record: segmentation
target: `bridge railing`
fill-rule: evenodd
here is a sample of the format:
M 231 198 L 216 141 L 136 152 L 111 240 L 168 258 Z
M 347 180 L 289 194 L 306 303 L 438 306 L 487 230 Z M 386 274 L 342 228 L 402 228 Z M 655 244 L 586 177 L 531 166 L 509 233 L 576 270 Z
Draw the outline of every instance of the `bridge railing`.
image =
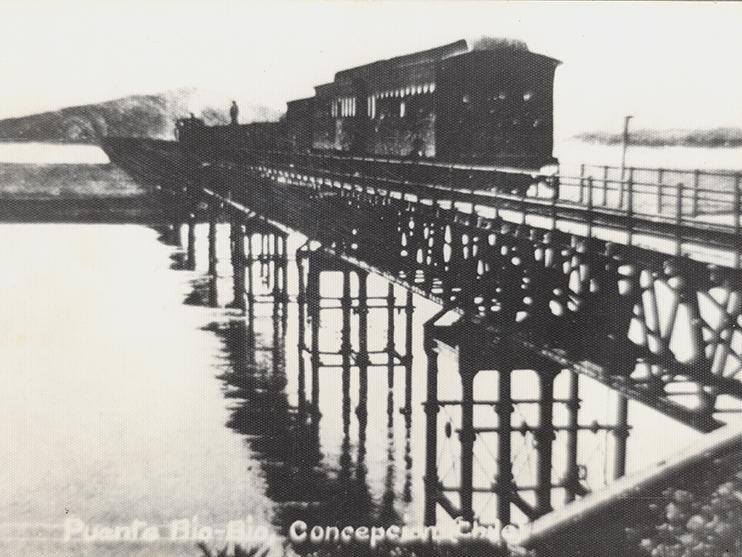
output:
M 606 165 L 602 166 L 582 164 L 577 168 L 569 168 L 568 174 L 579 177 L 564 194 L 579 202 L 584 202 L 587 195 L 587 179 L 592 178 L 596 190 L 593 196 L 595 203 L 600 206 L 627 209 L 629 201 L 629 182 L 633 185 L 634 209 L 640 209 L 650 214 L 674 213 L 675 209 L 676 184 L 682 183 L 687 193 L 687 201 L 683 207 L 684 214 L 691 216 L 729 214 L 734 211 L 736 191 L 735 187 L 739 172 L 716 170 L 712 171 L 665 168 L 627 167 L 623 170 L 619 167 Z
M 581 165 L 578 172 L 568 173 L 543 174 L 538 171 L 496 166 L 457 164 L 430 161 L 425 159 L 411 160 L 377 157 L 341 156 L 315 153 L 295 154 L 273 152 L 265 154 L 264 160 L 280 164 L 297 163 L 304 167 L 330 167 L 350 173 L 391 178 L 403 181 L 453 186 L 465 189 L 495 189 L 502 191 L 530 190 L 531 194 L 543 193 L 558 183 L 560 199 L 586 205 L 589 192 L 596 207 L 603 207 L 650 215 L 676 215 L 677 184 L 683 184 L 683 215 L 694 218 L 701 216 L 730 215 L 736 212 L 740 172 L 691 170 L 635 167 L 626 167 L 621 177 L 621 168 L 612 166 Z
M 515 168 L 447 163 L 423 159 L 411 160 L 371 157 L 344 156 L 320 153 L 250 152 L 240 151 L 229 156 L 244 163 L 301 172 L 341 182 L 379 187 L 460 205 L 517 211 L 523 215 L 534 214 L 553 218 L 558 214 L 561 219 L 588 226 L 587 234 L 592 234 L 593 225 L 611 228 L 627 235 L 626 243 L 634 245 L 633 236 L 640 234 L 671 241 L 673 248 L 664 247 L 663 251 L 674 250 L 679 256 L 683 251 L 683 244 L 692 241 L 723 249 L 739 242 L 742 199 L 742 173 L 669 170 L 628 167 L 620 180 L 620 168 L 583 166 L 578 175 L 550 174 Z M 740 255 L 735 255 L 733 266 L 739 266 Z M 597 168 L 601 177 L 593 176 Z

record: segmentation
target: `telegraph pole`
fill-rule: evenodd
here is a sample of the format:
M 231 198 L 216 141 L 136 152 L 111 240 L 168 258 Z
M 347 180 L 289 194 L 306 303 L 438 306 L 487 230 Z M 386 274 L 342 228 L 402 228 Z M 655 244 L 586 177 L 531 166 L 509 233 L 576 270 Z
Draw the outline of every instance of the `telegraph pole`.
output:
M 633 116 L 627 114 L 624 118 L 624 125 L 622 139 L 622 156 L 620 172 L 619 208 L 623 208 L 625 185 L 625 177 L 626 161 L 627 149 L 629 142 L 629 123 Z

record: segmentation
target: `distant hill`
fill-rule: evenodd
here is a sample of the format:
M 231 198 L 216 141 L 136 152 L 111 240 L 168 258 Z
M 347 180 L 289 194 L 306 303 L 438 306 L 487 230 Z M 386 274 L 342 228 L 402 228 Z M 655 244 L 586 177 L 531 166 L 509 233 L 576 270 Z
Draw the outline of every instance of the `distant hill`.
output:
M 232 98 L 220 94 L 192 88 L 185 88 L 152 95 L 138 95 L 92 104 L 63 108 L 58 110 L 9 119 L 0 120 L 0 140 L 90 143 L 97 143 L 100 138 L 107 135 L 167 139 L 172 139 L 175 119 L 187 116 L 191 112 L 205 120 L 208 125 L 228 122 L 228 107 Z M 280 117 L 280 112 L 262 105 L 242 102 L 237 98 L 240 109 L 240 122 L 275 121 Z
M 681 129 L 639 129 L 630 133 L 630 141 L 631 145 L 654 146 L 683 146 L 706 147 L 742 147 L 742 128 L 726 128 L 700 129 L 693 130 Z M 611 145 L 621 144 L 622 138 L 621 133 L 615 133 L 598 131 L 577 134 L 575 138 L 587 142 Z

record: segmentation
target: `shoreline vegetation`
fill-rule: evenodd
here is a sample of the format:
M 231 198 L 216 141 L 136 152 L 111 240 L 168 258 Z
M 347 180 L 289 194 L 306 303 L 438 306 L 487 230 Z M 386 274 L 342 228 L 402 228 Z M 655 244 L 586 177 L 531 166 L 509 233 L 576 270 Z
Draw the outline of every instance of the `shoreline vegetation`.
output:
M 653 147 L 678 147 L 731 148 L 742 147 L 742 128 L 732 127 L 721 127 L 710 129 L 639 129 L 631 132 L 629 140 L 631 145 Z M 602 131 L 577 133 L 573 138 L 587 143 L 606 145 L 619 145 L 622 141 L 622 134 Z

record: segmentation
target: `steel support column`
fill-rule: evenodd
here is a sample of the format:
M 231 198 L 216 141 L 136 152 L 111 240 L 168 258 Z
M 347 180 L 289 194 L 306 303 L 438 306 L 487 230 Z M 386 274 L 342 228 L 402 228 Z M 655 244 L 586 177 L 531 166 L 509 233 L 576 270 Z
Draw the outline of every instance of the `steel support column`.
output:
M 568 400 L 566 406 L 568 414 L 567 430 L 566 465 L 563 479 L 566 489 L 566 501 L 570 502 L 575 499 L 578 489 L 579 477 L 578 460 L 579 412 L 580 407 L 579 390 L 579 375 L 574 371 L 569 372 Z
M 360 424 L 365 427 L 367 416 L 368 376 L 369 357 L 368 350 L 368 307 L 367 280 L 368 274 L 364 271 L 357 271 L 358 281 L 358 347 L 357 364 L 359 372 L 359 399 L 356 411 Z
M 425 500 L 424 523 L 427 526 L 436 524 L 436 512 L 439 494 L 439 484 L 437 464 L 437 454 L 438 414 L 440 409 L 438 403 L 438 351 L 437 342 L 434 337 L 434 329 L 432 323 L 428 321 L 424 328 L 424 347 L 427 360 L 427 380 L 425 409 L 426 417 L 426 458 L 424 484 L 425 488 Z
M 187 241 L 186 254 L 187 268 L 190 270 L 195 270 L 196 266 L 196 246 L 195 248 L 196 241 L 195 237 L 196 221 L 196 217 L 194 213 L 189 213 L 187 225 Z
M 412 290 L 407 290 L 406 294 L 405 317 L 405 353 L 404 358 L 405 380 L 405 404 L 403 408 L 403 412 L 407 417 L 411 416 L 412 408 L 412 370 L 413 356 L 412 352 L 414 303 Z
M 537 452 L 536 479 L 536 503 L 535 507 L 536 513 L 540 516 L 552 511 L 551 500 L 552 481 L 551 477 L 552 469 L 552 443 L 554 438 L 553 423 L 553 386 L 555 374 L 549 365 L 539 371 L 540 392 L 539 397 L 539 417 L 538 424 L 534 433 Z
M 473 452 L 476 435 L 474 429 L 474 395 L 473 391 L 474 379 L 477 373 L 472 352 L 476 348 L 463 343 L 459 347 L 459 371 L 462 389 L 461 414 L 461 427 L 459 435 L 461 450 L 460 490 L 460 501 L 461 515 L 465 521 L 472 522 L 474 517 L 473 504 L 473 468 L 474 456 Z
M 613 433 L 615 442 L 614 467 L 614 479 L 619 479 L 625 475 L 626 463 L 626 455 L 627 441 L 629 433 L 628 420 L 628 398 L 617 393 L 616 425 Z
M 244 226 L 236 216 L 230 224 L 231 248 L 231 261 L 233 269 L 233 300 L 229 306 L 244 311 L 246 307 L 245 300 L 246 289 L 245 264 L 245 235 Z
M 208 213 L 209 215 L 208 242 L 208 274 L 211 276 L 216 276 L 217 272 L 217 247 L 216 245 L 217 239 L 218 205 L 217 201 L 210 201 Z
M 511 502 L 513 487 L 512 460 L 512 439 L 511 427 L 513 407 L 511 389 L 512 369 L 501 365 L 498 371 L 498 388 L 497 411 L 499 434 L 498 432 L 497 474 L 495 481 L 497 496 L 497 517 L 503 527 L 511 522 Z

